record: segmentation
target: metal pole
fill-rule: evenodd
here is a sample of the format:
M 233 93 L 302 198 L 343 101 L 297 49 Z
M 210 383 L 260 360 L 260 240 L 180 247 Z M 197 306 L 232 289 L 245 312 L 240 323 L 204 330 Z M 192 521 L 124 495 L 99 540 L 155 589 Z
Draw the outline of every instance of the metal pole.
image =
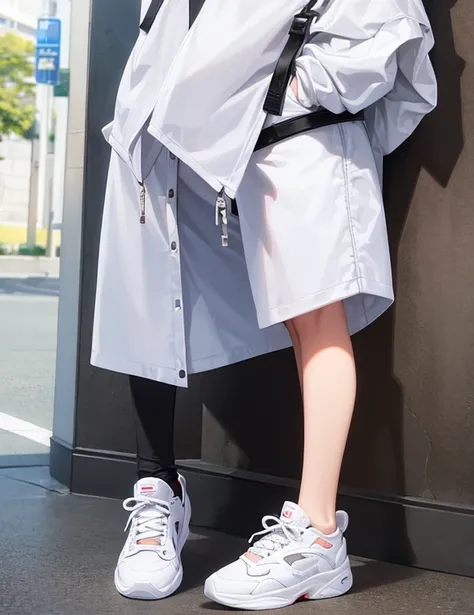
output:
M 34 137 L 31 141 L 31 155 L 30 178 L 30 187 L 29 194 L 28 215 L 27 238 L 28 247 L 33 248 L 36 244 L 37 220 L 37 207 L 38 187 L 37 183 L 38 177 L 38 139 Z
M 44 224 L 47 230 L 46 256 L 51 257 L 52 255 L 52 232 L 53 210 L 53 200 L 52 202 L 53 193 L 52 189 L 53 185 L 54 163 L 54 154 L 50 150 L 49 136 L 51 135 L 53 129 L 51 108 L 54 100 L 53 95 L 53 86 L 48 86 L 49 106 L 50 109 L 48 119 L 49 119 L 48 130 L 48 146 L 47 169 L 46 179 L 47 183 L 45 201 L 45 213 Z
M 47 227 L 47 232 L 46 255 L 48 257 L 53 257 L 52 227 L 53 219 L 53 211 L 51 206 L 52 188 L 52 180 L 50 180 L 49 185 L 48 195 L 48 199 L 50 203 L 48 214 Z
M 52 86 L 44 84 L 37 84 L 40 101 L 41 99 L 40 118 L 39 156 L 38 163 L 38 188 L 37 211 L 37 217 L 42 228 L 48 225 L 49 216 L 49 212 L 47 200 L 48 186 L 48 152 L 51 121 Z M 45 17 L 50 17 L 54 8 L 54 4 L 48 0 L 43 0 L 43 9 Z
M 47 189 L 47 164 L 49 137 L 50 97 L 50 91 L 51 86 L 42 84 L 37 84 L 40 89 L 40 98 L 41 102 L 40 117 L 39 159 L 38 162 L 38 194 L 37 205 L 38 219 L 42 229 L 44 226 L 45 213 L 47 197 L 46 193 Z

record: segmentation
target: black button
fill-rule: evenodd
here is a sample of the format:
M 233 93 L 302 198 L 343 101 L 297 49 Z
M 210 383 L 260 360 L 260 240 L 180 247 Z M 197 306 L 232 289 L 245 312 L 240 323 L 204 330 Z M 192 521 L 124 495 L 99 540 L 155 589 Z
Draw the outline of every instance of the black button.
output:
M 179 378 L 184 379 L 186 376 L 186 374 L 184 370 L 180 370 L 179 373 Z
M 171 198 L 175 197 L 174 196 L 174 190 L 172 189 L 170 189 L 168 193 L 168 197 Z
M 176 158 L 176 156 L 172 153 L 170 153 L 170 158 L 171 160 L 175 160 Z
M 174 240 L 171 244 L 171 248 L 174 252 L 177 248 L 177 244 Z

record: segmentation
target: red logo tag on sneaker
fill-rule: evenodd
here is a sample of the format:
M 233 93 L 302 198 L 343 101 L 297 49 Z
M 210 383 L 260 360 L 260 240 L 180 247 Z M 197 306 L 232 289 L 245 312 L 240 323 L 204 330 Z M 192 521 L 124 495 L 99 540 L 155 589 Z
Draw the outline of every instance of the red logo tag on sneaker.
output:
M 292 515 L 293 515 L 293 511 L 288 509 L 287 509 L 283 512 L 283 516 L 286 518 L 291 519 Z
M 141 493 L 149 493 L 154 492 L 155 489 L 154 486 L 150 485 L 142 485 L 140 489 Z

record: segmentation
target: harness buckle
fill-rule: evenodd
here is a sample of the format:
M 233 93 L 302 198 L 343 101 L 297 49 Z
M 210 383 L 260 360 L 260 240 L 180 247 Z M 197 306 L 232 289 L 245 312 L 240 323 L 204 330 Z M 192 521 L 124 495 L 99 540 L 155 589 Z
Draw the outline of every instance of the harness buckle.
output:
M 290 36 L 306 37 L 308 34 L 313 21 L 321 15 L 316 11 L 303 11 L 294 17 L 292 24 L 290 28 Z

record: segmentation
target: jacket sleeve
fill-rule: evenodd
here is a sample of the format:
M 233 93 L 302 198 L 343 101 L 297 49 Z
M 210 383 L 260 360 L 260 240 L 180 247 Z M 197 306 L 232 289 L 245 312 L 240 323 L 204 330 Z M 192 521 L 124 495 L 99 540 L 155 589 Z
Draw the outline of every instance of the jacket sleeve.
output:
M 398 147 L 415 129 L 423 117 L 436 106 L 437 94 L 436 78 L 428 55 L 433 45 L 432 31 L 425 25 L 410 17 L 399 17 L 381 25 L 375 34 L 367 38 L 350 39 L 326 33 L 316 33 L 305 46 L 301 55 L 297 60 L 297 74 L 299 82 L 300 101 L 305 107 L 321 106 L 335 113 L 340 113 L 347 110 L 353 114 L 366 109 L 366 119 L 370 124 L 385 155 Z

